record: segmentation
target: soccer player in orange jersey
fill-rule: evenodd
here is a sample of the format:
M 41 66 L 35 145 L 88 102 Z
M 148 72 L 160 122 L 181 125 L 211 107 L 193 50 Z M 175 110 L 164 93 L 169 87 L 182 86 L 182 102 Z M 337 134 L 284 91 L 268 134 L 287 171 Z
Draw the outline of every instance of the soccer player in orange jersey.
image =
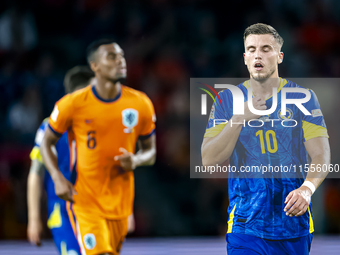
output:
M 133 170 L 137 167 L 143 165 L 152 165 L 155 160 L 156 151 L 155 140 L 155 115 L 152 103 L 144 93 L 122 85 L 121 81 L 126 77 L 126 63 L 123 51 L 117 43 L 107 40 L 93 42 L 89 47 L 87 53 L 88 61 L 96 77 L 91 85 L 72 94 L 68 94 L 57 102 L 49 120 L 49 125 L 41 145 L 41 153 L 46 166 L 54 182 L 56 194 L 61 198 L 73 203 L 69 203 L 69 213 L 73 214 L 79 243 L 83 254 L 96 255 L 115 255 L 119 253 L 123 241 L 126 235 L 128 218 L 132 212 L 134 195 L 134 179 Z M 74 186 L 64 178 L 58 168 L 57 157 L 53 154 L 51 147 L 66 130 L 72 130 L 75 135 L 77 160 L 76 164 L 77 178 Z M 139 151 L 135 154 L 135 146 L 138 141 Z

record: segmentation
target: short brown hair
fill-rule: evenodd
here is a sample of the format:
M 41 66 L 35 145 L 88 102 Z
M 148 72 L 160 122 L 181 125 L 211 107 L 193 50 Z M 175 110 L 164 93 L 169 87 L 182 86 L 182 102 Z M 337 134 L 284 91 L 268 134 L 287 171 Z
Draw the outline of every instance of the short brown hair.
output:
M 75 66 L 67 72 L 65 76 L 64 81 L 65 92 L 68 93 L 72 93 L 78 87 L 84 87 L 86 86 L 90 83 L 90 79 L 94 77 L 94 74 L 91 69 L 87 66 Z
M 275 39 L 278 44 L 282 47 L 284 41 L 283 39 L 275 29 L 271 26 L 266 24 L 260 23 L 256 23 L 246 28 L 244 32 L 244 42 L 248 36 L 252 34 L 258 35 L 267 34 L 271 34 Z

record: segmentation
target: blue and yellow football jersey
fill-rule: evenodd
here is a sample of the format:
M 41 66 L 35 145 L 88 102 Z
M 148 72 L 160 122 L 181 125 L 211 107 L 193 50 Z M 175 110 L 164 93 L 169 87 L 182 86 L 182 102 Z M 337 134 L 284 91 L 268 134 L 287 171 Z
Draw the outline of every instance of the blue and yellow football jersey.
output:
M 327 131 L 317 98 L 314 92 L 310 90 L 311 94 L 310 100 L 302 105 L 312 114 L 306 115 L 295 105 L 291 104 L 287 105 L 285 116 L 281 114 L 281 91 L 282 87 L 302 88 L 293 82 L 280 78 L 280 84 L 277 97 L 277 108 L 272 114 L 260 117 L 264 124 L 252 122 L 250 127 L 247 123 L 243 126 L 234 150 L 229 160 L 230 166 L 236 166 L 237 171 L 229 173 L 228 187 L 229 197 L 229 208 L 228 233 L 236 233 L 252 235 L 263 238 L 275 240 L 295 238 L 305 236 L 314 231 L 311 204 L 306 213 L 298 217 L 288 217 L 283 210 L 285 206 L 284 201 L 288 194 L 301 186 L 307 174 L 303 169 L 308 162 L 308 155 L 304 145 L 305 141 L 317 137 L 328 137 Z M 217 100 L 212 109 L 204 137 L 216 137 L 233 115 L 233 97 L 229 89 L 219 92 L 222 104 Z M 252 173 L 238 171 L 246 166 L 281 166 L 291 170 L 288 174 L 283 171 L 273 174 L 271 178 L 263 178 L 262 173 Z M 250 80 L 236 86 L 244 93 L 244 101 L 248 100 L 248 88 L 250 88 Z M 304 98 L 304 93 L 287 93 L 287 99 Z M 271 108 L 273 99 L 271 97 L 266 100 L 267 109 Z M 283 127 L 281 121 L 285 119 L 290 120 L 285 122 Z M 275 119 L 280 121 L 269 121 Z M 294 168 L 296 172 L 292 175 Z
M 58 158 L 58 165 L 59 169 L 67 180 L 71 181 L 75 178 L 71 174 L 70 150 L 69 141 L 69 137 L 68 132 L 65 132 L 60 138 L 57 143 L 55 147 Z M 48 119 L 45 119 L 42 123 L 38 130 L 36 135 L 34 148 L 32 150 L 30 156 L 31 160 L 37 160 L 42 162 L 42 158 L 40 152 L 40 145 L 44 136 L 45 130 L 48 125 Z M 47 193 L 47 197 L 50 199 L 59 199 L 55 193 L 54 188 L 54 184 L 48 171 L 45 171 L 44 182 L 44 186 Z
M 44 180 L 44 185 L 47 195 L 47 210 L 48 218 L 47 225 L 51 230 L 52 235 L 59 252 L 61 255 L 74 254 L 80 254 L 80 249 L 72 227 L 67 209 L 67 202 L 59 198 L 55 193 L 55 188 L 54 183 L 48 171 L 45 171 Z M 71 171 L 73 165 L 71 159 L 70 147 L 69 145 L 72 140 L 69 136 L 68 132 L 65 132 L 58 141 L 55 147 L 58 158 L 58 167 L 66 179 L 73 183 L 76 178 L 76 171 Z M 31 152 L 30 156 L 31 160 L 37 160 L 43 163 L 40 151 L 40 147 L 46 128 L 48 125 L 48 119 L 45 119 L 39 128 L 36 134 L 35 145 Z

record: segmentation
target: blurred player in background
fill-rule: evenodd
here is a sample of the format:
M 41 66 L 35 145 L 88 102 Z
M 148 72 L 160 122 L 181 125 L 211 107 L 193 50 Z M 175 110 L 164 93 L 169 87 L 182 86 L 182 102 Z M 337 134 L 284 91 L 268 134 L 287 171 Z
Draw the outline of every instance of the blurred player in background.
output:
M 44 135 L 49 119 L 45 119 L 38 130 L 35 141 L 35 145 L 30 155 L 31 159 L 31 166 L 28 178 L 27 191 L 28 213 L 28 226 L 27 233 L 29 241 L 33 244 L 40 245 L 40 235 L 43 227 L 42 226 L 40 211 L 40 204 L 42 192 L 41 186 L 42 178 L 44 179 L 44 185 L 47 195 L 47 206 L 48 220 L 47 225 L 51 230 L 55 244 L 58 250 L 61 255 L 73 255 L 80 254 L 80 249 L 69 219 L 69 215 L 66 208 L 66 202 L 58 197 L 55 193 L 54 188 L 54 184 L 49 173 L 44 171 L 45 170 L 40 152 L 40 145 Z M 75 149 L 74 142 L 72 145 L 72 136 L 66 131 L 58 141 L 55 147 L 58 158 L 58 167 L 65 178 L 72 183 L 74 182 L 74 173 L 72 169 L 74 165 L 74 153 L 71 151 Z M 69 93 L 85 87 L 90 83 L 90 79 L 94 77 L 94 73 L 86 66 L 76 66 L 66 73 L 64 81 L 65 91 Z
M 109 40 L 101 40 L 93 43 L 88 47 L 87 58 L 96 78 L 92 85 L 71 94 L 65 96 L 57 102 L 50 118 L 41 147 L 42 156 L 55 185 L 55 192 L 61 198 L 75 203 L 70 208 L 74 216 L 78 240 L 83 254 L 119 254 L 122 243 L 127 233 L 128 216 L 132 214 L 134 194 L 134 179 L 133 170 L 137 167 L 143 165 L 152 165 L 155 160 L 156 151 L 155 138 L 155 115 L 152 103 L 145 94 L 120 84 L 126 76 L 126 64 L 123 51 L 119 45 Z M 75 170 L 77 174 L 74 187 L 62 174 L 58 166 L 58 159 L 50 147 L 56 144 L 61 135 L 68 130 L 73 130 L 77 146 Z M 137 141 L 140 150 L 134 154 Z
M 233 99 L 230 90 L 225 90 L 219 93 L 222 103 L 214 103 L 202 145 L 202 157 L 204 165 L 212 165 L 221 164 L 229 158 L 230 164 L 240 169 L 246 166 L 288 166 L 293 165 L 300 169 L 308 164 L 308 154 L 311 158 L 311 164 L 319 165 L 328 167 L 330 160 L 330 151 L 327 131 L 317 98 L 314 92 L 310 90 L 311 99 L 303 105 L 312 115 L 305 115 L 295 105 L 287 107 L 286 114 L 282 114 L 279 106 L 272 114 L 264 116 L 256 115 L 250 111 L 246 102 L 244 115 L 233 115 Z M 226 238 L 228 254 L 234 255 L 243 254 L 309 254 L 314 230 L 312 216 L 311 197 L 316 188 L 322 183 L 328 172 L 317 172 L 309 171 L 307 175 L 303 172 L 301 178 L 281 178 L 285 173 L 268 178 L 247 178 L 251 175 L 240 172 L 236 173 L 229 173 L 229 212 L 228 230 Z M 264 110 L 271 108 L 273 101 L 272 93 L 273 89 L 277 89 L 277 105 L 281 104 L 281 88 L 302 88 L 293 82 L 278 77 L 278 66 L 283 60 L 281 49 L 284 41 L 273 27 L 259 23 L 246 28 L 244 35 L 244 43 L 245 47 L 244 60 L 250 74 L 251 79 L 237 86 L 242 90 L 246 101 L 248 96 L 248 89 L 252 88 L 253 94 L 252 102 L 255 109 Z M 278 121 L 274 126 L 269 119 L 277 119 L 281 120 L 294 119 L 298 124 L 293 127 L 284 127 Z M 265 124 L 257 127 L 243 126 L 244 121 L 254 120 L 260 118 Z M 305 96 L 300 93 L 288 93 L 287 98 L 299 99 Z M 224 124 L 214 125 L 214 120 L 223 119 L 229 121 Z

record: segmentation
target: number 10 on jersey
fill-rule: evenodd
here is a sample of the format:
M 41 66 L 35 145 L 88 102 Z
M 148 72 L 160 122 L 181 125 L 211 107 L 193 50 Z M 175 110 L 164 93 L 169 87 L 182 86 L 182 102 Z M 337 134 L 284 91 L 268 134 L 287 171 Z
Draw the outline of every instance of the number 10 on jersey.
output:
M 274 153 L 278 150 L 276 134 L 275 133 L 273 130 L 269 130 L 265 132 L 265 138 L 264 135 L 264 131 L 262 130 L 260 130 L 256 132 L 256 136 L 259 136 L 261 149 L 262 154 L 264 154 L 266 152 L 264 139 L 265 141 L 266 139 L 266 145 L 267 149 L 270 153 Z

